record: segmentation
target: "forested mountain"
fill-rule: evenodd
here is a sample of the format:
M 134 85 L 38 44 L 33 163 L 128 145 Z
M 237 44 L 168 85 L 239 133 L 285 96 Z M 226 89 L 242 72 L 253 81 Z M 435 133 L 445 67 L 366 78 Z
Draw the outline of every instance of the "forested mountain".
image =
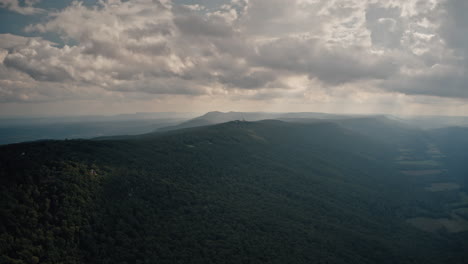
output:
M 424 131 L 381 118 L 343 120 L 338 118 L 329 121 L 291 122 L 268 120 L 254 122 L 234 121 L 215 125 L 140 135 L 89 140 L 44 141 L 0 146 L 0 263 L 468 263 L 468 199 L 465 182 L 468 170 L 462 158 L 467 142 L 468 131 L 455 129 Z

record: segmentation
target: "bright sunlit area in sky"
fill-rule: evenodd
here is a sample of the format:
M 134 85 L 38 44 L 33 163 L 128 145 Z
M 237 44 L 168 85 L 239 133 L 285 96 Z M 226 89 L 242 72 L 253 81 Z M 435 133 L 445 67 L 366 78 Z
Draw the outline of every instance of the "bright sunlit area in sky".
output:
M 78 1 L 0 0 L 0 116 L 113 114 L 143 112 L 204 112 L 212 110 L 229 111 L 362 113 L 404 115 L 467 115 L 468 25 L 468 2 L 463 0 L 398 0 L 386 1 L 364 0 L 233 0 L 229 1 L 199 0 Z

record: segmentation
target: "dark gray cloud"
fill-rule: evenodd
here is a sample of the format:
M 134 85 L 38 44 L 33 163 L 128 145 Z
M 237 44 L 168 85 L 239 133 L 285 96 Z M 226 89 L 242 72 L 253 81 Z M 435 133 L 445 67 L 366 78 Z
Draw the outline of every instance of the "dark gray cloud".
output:
M 371 40 L 374 45 L 380 45 L 389 48 L 399 48 L 401 40 L 404 30 L 401 19 L 401 9 L 398 7 L 383 7 L 378 4 L 370 4 L 366 10 L 366 27 L 370 30 L 370 34 Z
M 332 49 L 322 46 L 319 39 L 311 39 L 305 40 L 297 38 L 284 38 L 258 47 L 258 54 L 254 59 L 257 64 L 269 68 L 274 68 L 297 73 L 303 73 L 308 75 L 312 78 L 317 78 L 322 81 L 329 84 L 337 84 L 355 81 L 361 79 L 385 79 L 395 74 L 397 67 L 389 58 L 382 58 L 378 56 L 370 54 L 359 48 L 349 48 L 345 49 L 338 47 Z
M 468 98 L 468 88 L 467 90 L 468 77 L 463 71 L 455 69 L 437 69 L 437 66 L 434 70 L 414 76 L 407 76 L 389 81 L 384 84 L 386 88 L 403 93 L 407 94 L 436 96 L 454 98 Z
M 420 64 L 410 66 L 409 70 L 404 71 L 400 74 L 381 84 L 385 89 L 411 95 L 422 95 L 452 98 L 468 98 L 468 74 L 468 63 L 467 59 L 468 51 L 468 18 L 465 13 L 468 9 L 468 4 L 466 1 L 454 0 L 440 1 L 432 11 L 424 14 L 424 16 L 414 16 L 414 19 L 421 24 L 433 24 L 432 27 L 420 29 L 421 35 L 412 36 L 411 42 L 416 43 L 415 47 L 426 50 L 417 56 L 416 60 L 420 59 Z M 424 7 L 424 3 L 417 1 L 416 8 Z
M 196 13 L 190 12 L 183 12 L 177 15 L 174 19 L 174 23 L 182 34 L 196 36 L 201 38 L 208 37 L 216 37 L 220 38 L 229 37 L 233 35 L 233 29 L 231 25 L 221 18 L 215 16 L 213 17 L 203 17 Z
M 4 66 L 11 67 L 22 72 L 26 73 L 34 79 L 40 81 L 63 82 L 70 81 L 71 77 L 66 70 L 59 66 L 55 67 L 51 67 L 48 65 L 41 65 L 40 63 L 34 64 L 29 61 L 26 61 L 22 58 L 18 56 L 7 56 L 4 61 Z
M 457 52 L 458 52 L 462 59 L 466 59 L 466 56 L 468 52 L 468 18 L 467 14 L 468 8 L 468 2 L 463 0 L 448 0 L 440 4 L 440 13 L 441 25 L 438 32 L 442 38 L 446 41 L 450 48 L 452 48 Z
M 171 25 L 169 24 L 163 24 L 150 23 L 146 24 L 141 27 L 130 28 L 125 31 L 124 34 L 126 34 L 131 38 L 138 40 L 142 39 L 146 36 L 152 36 L 157 35 L 168 36 L 173 35 L 173 31 L 171 29 Z
M 225 84 L 230 87 L 234 88 L 249 89 L 258 89 L 268 87 L 268 84 L 276 80 L 276 73 L 273 71 L 255 71 L 250 73 L 236 74 L 232 74 L 232 73 L 224 75 L 219 76 L 218 78 L 221 83 Z

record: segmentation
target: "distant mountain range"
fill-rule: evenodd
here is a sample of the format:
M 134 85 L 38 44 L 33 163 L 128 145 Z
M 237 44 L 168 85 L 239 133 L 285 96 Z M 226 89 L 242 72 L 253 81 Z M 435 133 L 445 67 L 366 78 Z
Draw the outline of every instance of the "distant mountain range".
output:
M 236 120 L 251 121 L 256 121 L 268 119 L 274 119 L 295 122 L 312 122 L 318 120 L 342 120 L 360 118 L 363 120 L 370 118 L 386 118 L 388 123 L 389 120 L 398 121 L 401 125 L 405 124 L 416 128 L 427 129 L 431 129 L 452 126 L 461 126 L 468 127 L 468 117 L 446 116 L 417 116 L 397 117 L 389 115 L 367 115 L 349 114 L 351 115 L 341 114 L 318 113 L 312 112 L 284 113 L 252 112 L 226 112 L 212 111 L 198 117 L 188 120 L 176 125 L 160 128 L 159 131 L 163 131 L 174 130 L 184 128 L 203 126 L 217 124 Z
M 34 117 L 4 118 L 0 119 L 0 144 L 5 144 L 36 140 L 55 139 L 90 138 L 103 136 L 124 135 L 131 135 L 147 133 L 157 130 L 159 128 L 178 124 L 195 116 L 195 113 L 144 113 L 126 114 L 110 116 L 82 116 L 60 117 Z
M 294 119 L 336 119 L 349 118 L 354 117 L 359 115 L 340 115 L 321 113 L 308 112 L 300 113 L 278 113 L 256 112 L 226 112 L 212 111 L 200 116 L 181 123 L 177 125 L 161 128 L 158 130 L 163 131 L 174 130 L 184 128 L 203 126 L 217 124 L 232 121 L 238 120 L 243 121 L 255 121 L 271 119 L 285 120 Z
M 112 116 L 86 116 L 64 117 L 40 117 L 4 118 L 0 119 L 0 144 L 5 144 L 48 139 L 67 139 L 105 137 L 123 135 L 137 135 L 157 131 L 161 132 L 186 128 L 217 124 L 236 120 L 255 121 L 273 119 L 291 122 L 308 123 L 324 120 L 333 120 L 337 122 L 342 119 L 344 125 L 346 120 L 360 118 L 364 120 L 368 118 L 388 118 L 387 122 L 391 120 L 417 128 L 430 129 L 451 126 L 468 126 L 468 117 L 397 117 L 382 115 L 346 115 L 309 112 L 289 113 L 245 112 L 225 112 L 213 111 L 200 116 L 193 113 L 146 113 L 124 114 Z

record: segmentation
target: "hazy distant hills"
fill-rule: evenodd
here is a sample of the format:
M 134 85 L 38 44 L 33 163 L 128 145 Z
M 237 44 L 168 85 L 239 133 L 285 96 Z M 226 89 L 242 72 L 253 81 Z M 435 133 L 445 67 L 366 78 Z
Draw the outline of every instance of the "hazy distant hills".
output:
M 171 112 L 139 112 L 135 113 L 112 115 L 105 116 L 105 115 L 72 116 L 59 116 L 15 117 L 2 117 L 0 125 L 2 127 L 16 125 L 48 124 L 63 123 L 99 122 L 114 122 L 118 121 L 141 120 L 182 120 L 192 118 L 197 116 L 197 113 Z
M 186 121 L 174 126 L 159 128 L 158 131 L 166 131 L 217 124 L 236 120 L 253 121 L 272 119 L 280 120 L 295 123 L 310 124 L 327 122 L 336 124 L 342 127 L 372 138 L 394 144 L 401 141 L 406 141 L 406 144 L 410 144 L 410 142 L 415 140 L 419 141 L 423 140 L 426 136 L 416 123 L 416 121 L 410 124 L 407 120 L 393 118 L 382 115 L 367 116 L 355 115 L 342 115 L 319 113 L 272 113 L 230 112 L 223 113 L 218 111 L 209 112 L 204 115 Z
M 162 127 L 178 124 L 194 116 L 194 113 L 137 113 L 133 114 L 126 114 L 111 116 L 86 116 L 64 117 L 46 117 L 24 118 L 4 118 L 0 119 L 0 144 L 16 143 L 20 142 L 49 139 L 55 139 L 90 138 L 103 136 L 124 135 L 131 135 L 147 133 L 154 131 Z
M 408 127 L 427 129 L 440 128 L 450 126 L 468 126 L 468 117 L 397 117 L 378 115 L 344 115 L 308 112 L 290 113 L 244 112 L 225 112 L 213 111 L 200 116 L 195 113 L 145 113 L 125 114 L 110 116 L 90 116 L 58 117 L 0 118 L 0 144 L 4 144 L 47 139 L 66 139 L 87 138 L 142 134 L 157 131 L 161 132 L 186 128 L 217 124 L 236 120 L 253 121 L 272 119 L 301 123 L 310 123 L 325 120 L 336 122 L 346 127 L 348 122 L 351 127 L 360 122 L 382 120 L 398 122 L 398 126 L 406 125 Z M 358 129 L 359 125 L 353 128 Z M 350 122 L 345 121 L 354 119 Z
M 354 117 L 354 115 L 340 115 L 321 113 L 306 113 L 308 112 L 300 113 L 278 113 L 256 112 L 224 112 L 214 111 L 181 123 L 177 125 L 161 128 L 158 130 L 163 131 L 174 130 L 184 128 L 195 127 L 216 124 L 232 121 L 238 120 L 243 121 L 256 121 L 270 119 L 286 120 L 295 119 L 334 119 L 347 118 Z
M 464 116 L 407 116 L 405 117 L 396 118 L 401 122 L 403 122 L 413 126 L 416 126 L 423 129 L 433 129 L 458 126 L 463 127 L 468 127 L 468 117 Z
M 352 114 L 348 115 L 342 114 L 335 114 L 308 112 L 288 113 L 249 112 L 225 112 L 213 111 L 186 121 L 176 125 L 160 128 L 158 129 L 161 131 L 175 130 L 177 129 L 202 126 L 210 125 L 237 120 L 252 121 L 256 121 L 268 119 L 274 119 L 293 122 L 309 123 L 319 120 L 334 120 L 332 121 L 344 120 L 340 124 L 347 125 L 345 120 L 354 119 L 353 124 L 359 119 L 363 122 L 379 120 L 382 122 L 393 122 L 393 125 L 410 127 L 422 129 L 432 129 L 453 126 L 459 126 L 468 127 L 468 117 L 446 116 L 417 116 L 397 117 L 389 115 L 362 115 Z
M 308 114 L 304 116 L 288 116 L 288 120 L 237 121 L 131 136 L 124 136 L 90 140 L 44 141 L 0 146 L 0 263 L 27 263 L 37 260 L 42 263 L 371 263 L 466 263 L 468 240 L 468 194 L 466 186 L 468 167 L 463 157 L 468 145 L 468 129 L 454 128 L 426 131 L 383 117 L 332 118 L 324 120 Z M 238 113 L 210 113 L 199 119 L 221 122 L 225 118 L 239 118 Z M 243 114 L 242 119 L 268 117 L 261 114 Z

